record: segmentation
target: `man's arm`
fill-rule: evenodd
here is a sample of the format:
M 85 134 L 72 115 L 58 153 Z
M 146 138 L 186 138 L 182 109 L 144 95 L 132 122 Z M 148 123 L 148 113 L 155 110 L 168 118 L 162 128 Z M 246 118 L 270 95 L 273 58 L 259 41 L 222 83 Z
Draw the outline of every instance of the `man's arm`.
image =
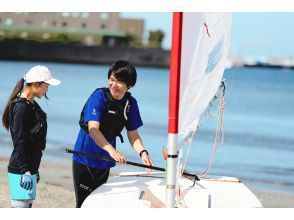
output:
M 137 153 L 138 155 L 142 150 L 146 150 L 145 149 L 143 145 L 143 143 L 139 134 L 137 130 L 132 130 L 134 131 L 129 131 L 127 132 L 129 141 L 131 145 L 133 148 Z
M 142 140 L 137 130 L 132 130 L 134 131 L 129 131 L 127 132 L 129 141 L 133 148 L 140 156 L 143 162 L 147 165 L 154 166 L 151 158 L 148 153 L 148 152 L 144 147 Z M 147 169 L 148 174 L 150 172 L 152 171 L 149 169 Z
M 112 158 L 120 163 L 124 163 L 126 160 L 125 156 L 114 148 L 106 139 L 99 129 L 100 123 L 101 122 L 93 121 L 89 121 L 88 124 L 88 130 L 90 135 L 97 145 L 101 147 L 103 150 L 107 151 Z

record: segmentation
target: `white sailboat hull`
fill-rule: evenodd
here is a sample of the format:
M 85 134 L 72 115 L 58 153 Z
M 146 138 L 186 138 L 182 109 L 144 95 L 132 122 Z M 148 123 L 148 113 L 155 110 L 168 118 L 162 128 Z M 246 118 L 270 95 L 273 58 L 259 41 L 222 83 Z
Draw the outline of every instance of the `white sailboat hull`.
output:
M 82 208 L 156 208 L 165 207 L 166 189 L 164 174 L 160 173 L 151 173 L 149 176 L 142 172 L 124 172 L 117 176 L 110 177 L 107 183 L 98 188 L 89 195 L 83 203 Z M 206 179 L 202 179 L 193 186 L 193 181 L 183 177 L 180 180 L 180 200 L 176 207 L 183 208 L 245 208 L 262 207 L 262 205 L 256 196 L 241 182 L 237 178 L 213 176 Z

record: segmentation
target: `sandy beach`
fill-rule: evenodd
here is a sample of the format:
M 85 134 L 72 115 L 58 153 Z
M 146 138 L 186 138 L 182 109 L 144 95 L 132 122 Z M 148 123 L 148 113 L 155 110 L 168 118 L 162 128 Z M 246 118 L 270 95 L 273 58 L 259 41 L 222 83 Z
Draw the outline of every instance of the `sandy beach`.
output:
M 75 208 L 75 198 L 73 184 L 72 179 L 71 164 L 70 160 L 68 163 L 63 163 L 55 161 L 47 160 L 43 160 L 41 164 L 40 170 L 41 180 L 38 185 L 37 190 L 37 196 L 34 202 L 33 207 L 38 208 Z M 294 194 L 289 194 L 282 192 L 275 192 L 263 190 L 255 189 L 251 189 L 258 197 L 262 203 L 264 207 L 269 208 L 294 208 Z M 8 156 L 0 156 L 0 208 L 6 208 L 10 207 L 9 189 L 8 182 L 7 174 L 7 170 Z
M 42 161 L 39 171 L 40 173 L 41 179 L 37 187 L 37 194 L 36 199 L 33 204 L 33 207 L 38 208 L 70 208 L 75 207 L 75 198 L 73 185 L 72 178 L 71 168 L 71 164 L 60 163 L 56 163 L 56 161 Z M 7 169 L 8 157 L 0 156 L 0 177 L 1 175 L 0 184 L 0 207 L 5 208 L 10 207 L 10 192 L 8 184 Z

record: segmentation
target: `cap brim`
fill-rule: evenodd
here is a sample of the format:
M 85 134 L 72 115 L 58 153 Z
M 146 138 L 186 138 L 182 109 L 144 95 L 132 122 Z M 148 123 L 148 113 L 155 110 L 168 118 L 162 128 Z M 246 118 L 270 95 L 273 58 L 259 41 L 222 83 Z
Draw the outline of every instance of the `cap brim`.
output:
M 47 84 L 52 85 L 54 85 L 55 86 L 60 84 L 61 82 L 62 81 L 53 78 L 51 79 L 43 82 L 49 83 Z

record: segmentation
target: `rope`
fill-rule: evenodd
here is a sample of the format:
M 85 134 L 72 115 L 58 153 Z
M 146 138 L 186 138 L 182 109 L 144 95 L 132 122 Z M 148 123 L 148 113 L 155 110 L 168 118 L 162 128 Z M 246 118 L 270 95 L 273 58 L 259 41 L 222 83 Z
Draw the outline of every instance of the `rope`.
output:
M 182 168 L 181 173 L 183 173 L 186 166 L 188 160 L 188 156 L 190 151 L 191 145 L 192 147 L 192 142 L 194 138 L 194 136 L 196 132 L 192 132 L 192 136 L 191 134 L 190 138 L 187 138 L 186 143 L 188 143 L 187 146 L 187 151 L 185 159 L 183 163 L 183 164 Z
M 225 101 L 224 98 L 224 89 L 221 94 L 220 101 L 220 103 L 217 109 L 218 119 L 216 130 L 214 145 L 213 150 L 212 156 L 208 166 L 208 167 L 198 176 L 203 177 L 207 174 L 210 169 L 215 156 L 216 151 L 219 140 L 220 133 L 222 133 L 222 145 L 224 142 L 224 120 L 223 122 L 224 114 Z
M 182 152 L 184 143 L 187 143 L 187 150 L 185 158 L 183 161 L 179 159 L 178 166 L 178 170 L 176 178 L 176 203 L 175 203 L 177 207 L 181 207 L 183 206 L 183 202 L 181 194 L 181 190 L 179 185 L 180 178 L 183 174 L 185 170 L 186 165 L 187 163 L 190 150 L 194 136 L 196 132 L 192 132 L 191 136 L 184 141 L 183 144 L 180 145 L 179 149 L 180 149 L 179 151 L 181 155 L 179 155 L 179 158 L 182 158 Z
M 212 118 L 218 115 L 218 120 L 216 126 L 216 130 L 214 144 L 212 155 L 208 166 L 200 175 L 197 176 L 202 177 L 203 177 L 207 174 L 211 167 L 214 159 L 218 144 L 219 140 L 220 133 L 221 133 L 222 139 L 222 144 L 224 144 L 224 117 L 225 101 L 224 97 L 225 93 L 225 87 L 224 82 L 221 86 L 222 90 L 220 94 L 220 101 L 218 106 L 214 114 L 210 114 L 209 110 L 208 113 L 211 118 Z M 196 133 L 197 132 L 193 132 L 189 139 L 187 138 L 184 143 L 187 143 L 187 150 L 186 157 L 183 163 L 182 167 L 180 167 L 180 160 L 179 163 L 178 168 L 179 172 L 177 174 L 177 184 L 180 178 L 180 177 L 184 171 L 188 158 L 189 153 L 192 143 L 192 141 Z M 217 96 L 214 96 L 214 97 L 210 103 L 210 107 L 212 104 L 217 98 Z M 183 145 L 179 146 L 182 152 Z

